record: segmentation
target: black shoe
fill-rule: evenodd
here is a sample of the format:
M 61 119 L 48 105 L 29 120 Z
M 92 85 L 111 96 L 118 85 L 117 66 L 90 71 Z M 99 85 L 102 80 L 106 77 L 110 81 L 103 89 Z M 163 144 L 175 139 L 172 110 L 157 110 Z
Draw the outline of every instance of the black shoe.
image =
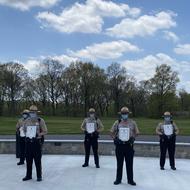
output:
M 27 176 L 22 179 L 24 181 L 31 180 L 33 178 L 31 177 L 27 177 Z
M 100 168 L 100 166 L 98 165 L 96 165 L 96 168 Z
M 42 178 L 37 178 L 37 180 L 38 182 L 42 181 Z
M 136 184 L 133 180 L 132 182 L 129 182 L 127 183 L 133 186 L 136 186 Z
M 174 167 L 171 167 L 172 170 L 176 170 L 176 167 L 172 166 Z
M 161 167 L 160 170 L 165 170 L 164 167 Z
M 88 164 L 83 164 L 82 167 L 88 167 Z
M 114 180 L 114 185 L 122 184 L 121 183 L 121 181 L 117 180 L 115 182 Z
M 18 162 L 17 165 L 24 165 L 24 162 Z

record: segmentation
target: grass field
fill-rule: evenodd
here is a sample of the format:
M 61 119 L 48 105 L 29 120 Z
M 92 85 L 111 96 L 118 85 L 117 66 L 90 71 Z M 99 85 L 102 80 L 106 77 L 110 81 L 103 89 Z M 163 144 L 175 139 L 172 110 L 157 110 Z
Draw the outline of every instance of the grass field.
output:
M 55 117 L 49 116 L 51 117 L 42 117 L 45 119 L 48 129 L 48 134 L 79 134 L 81 133 L 80 126 L 82 122 L 83 118 L 77 118 L 69 117 L 71 118 L 65 117 Z M 155 129 L 157 125 L 161 120 L 152 119 L 146 118 L 134 118 L 134 119 L 137 123 L 141 134 L 148 135 L 154 135 L 155 133 Z M 16 117 L 0 117 L 0 135 L 8 135 L 15 134 L 15 126 L 18 118 Z M 175 121 L 178 126 L 180 130 L 180 135 L 190 135 L 190 119 L 178 119 Z M 102 121 L 105 127 L 103 134 L 108 134 L 111 127 L 113 123 L 116 119 L 114 118 L 102 118 Z

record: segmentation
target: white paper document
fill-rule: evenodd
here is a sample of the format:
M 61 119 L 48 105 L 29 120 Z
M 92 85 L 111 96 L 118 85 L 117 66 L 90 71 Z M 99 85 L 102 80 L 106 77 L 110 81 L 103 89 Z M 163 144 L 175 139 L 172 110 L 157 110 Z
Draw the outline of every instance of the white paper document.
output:
M 170 123 L 169 125 L 164 125 L 164 134 L 168 136 L 173 134 L 173 127 Z
M 36 137 L 37 130 L 37 126 L 27 126 L 26 134 L 26 138 L 27 137 L 31 139 Z
M 130 129 L 128 128 L 120 127 L 119 130 L 119 139 L 123 141 L 128 141 L 129 139 L 130 133 Z
M 86 125 L 86 129 L 88 133 L 91 133 L 95 132 L 95 123 L 87 123 Z
M 22 127 L 19 128 L 20 133 L 20 137 L 25 137 L 24 128 Z

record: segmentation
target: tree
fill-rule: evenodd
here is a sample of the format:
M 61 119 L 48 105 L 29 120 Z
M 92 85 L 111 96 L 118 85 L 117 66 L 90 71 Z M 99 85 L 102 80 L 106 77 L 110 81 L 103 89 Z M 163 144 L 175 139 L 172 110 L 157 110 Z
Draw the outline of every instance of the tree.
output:
M 150 88 L 151 92 L 150 103 L 151 113 L 158 117 L 159 116 L 167 109 L 171 110 L 172 109 L 175 107 L 173 102 L 175 102 L 176 96 L 176 88 L 178 81 L 179 83 L 178 73 L 172 70 L 170 66 L 165 64 L 163 64 L 161 65 L 156 67 L 156 71 L 154 77 L 150 79 Z
M 58 61 L 51 59 L 46 59 L 45 61 L 44 59 L 43 65 L 45 69 L 43 74 L 45 79 L 46 79 L 48 86 L 47 90 L 48 92 L 48 96 L 51 102 L 52 112 L 53 115 L 55 115 L 55 111 L 58 104 L 58 99 L 61 95 L 61 77 L 64 70 L 64 65 L 62 64 Z
M 3 79 L 5 88 L 5 92 L 9 109 L 9 113 L 13 115 L 16 111 L 16 100 L 21 98 L 23 94 L 22 93 L 23 83 L 24 79 L 26 79 L 28 75 L 28 73 L 24 66 L 18 63 L 11 62 L 3 65 L 4 68 L 3 73 Z
M 121 102 L 122 93 L 126 87 L 127 80 L 129 79 L 129 78 L 124 67 L 121 67 L 119 63 L 112 63 L 107 69 L 107 74 L 109 82 L 111 92 L 114 103 L 114 112 L 116 115 L 118 111 L 121 106 Z

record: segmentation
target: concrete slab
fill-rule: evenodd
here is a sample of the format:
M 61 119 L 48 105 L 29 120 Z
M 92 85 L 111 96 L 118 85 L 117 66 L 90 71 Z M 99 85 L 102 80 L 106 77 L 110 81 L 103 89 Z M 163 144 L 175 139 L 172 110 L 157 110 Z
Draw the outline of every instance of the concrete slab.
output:
M 25 175 L 25 166 L 17 166 L 16 163 L 17 161 L 14 155 L 0 155 L 0 190 L 63 190 L 88 190 L 86 189 L 95 190 L 123 190 L 127 189 L 140 190 L 189 190 L 190 182 L 190 160 L 186 160 L 180 159 L 176 160 L 177 171 L 171 171 L 167 160 L 165 171 L 160 171 L 159 166 L 159 160 L 156 158 L 148 158 L 136 157 L 134 161 L 134 172 L 135 174 L 134 179 L 138 185 L 135 188 L 127 184 L 125 169 L 124 171 L 123 181 L 121 185 L 116 186 L 112 185 L 115 178 L 116 162 L 115 157 L 111 156 L 101 156 L 100 159 L 101 168 L 97 170 L 94 166 L 93 160 L 91 157 L 90 163 L 90 167 L 86 168 L 82 168 L 81 166 L 84 160 L 84 156 L 74 156 L 52 155 L 43 155 L 43 182 L 36 182 L 36 174 L 33 170 L 33 179 L 24 183 L 22 179 Z

